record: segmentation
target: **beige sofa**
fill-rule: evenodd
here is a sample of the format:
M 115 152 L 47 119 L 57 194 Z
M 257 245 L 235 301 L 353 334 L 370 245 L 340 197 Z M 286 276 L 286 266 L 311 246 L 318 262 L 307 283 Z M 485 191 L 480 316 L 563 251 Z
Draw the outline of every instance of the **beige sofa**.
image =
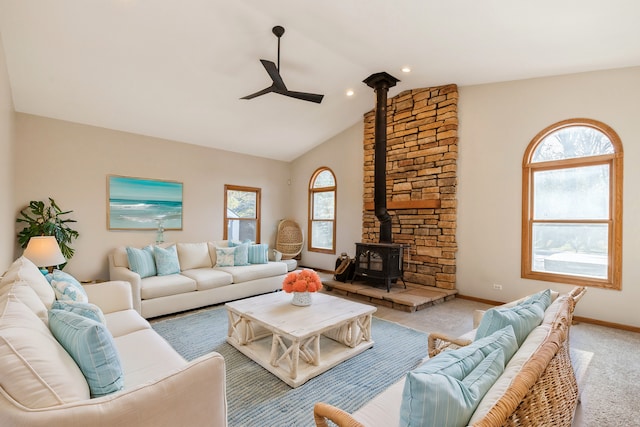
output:
M 228 241 L 217 242 L 177 243 L 176 247 L 180 268 L 180 273 L 161 276 L 156 275 L 144 278 L 130 269 L 126 247 L 117 247 L 109 253 L 109 264 L 110 280 L 121 280 L 129 282 L 132 286 L 133 306 L 144 318 L 149 318 L 225 302 L 279 290 L 287 273 L 297 267 L 295 260 L 226 267 L 217 267 L 216 248 L 228 247 Z M 172 244 L 162 244 L 166 248 Z
M 84 286 L 89 301 L 101 308 L 121 362 L 125 388 L 103 396 L 91 398 L 87 381 L 75 360 L 56 339 L 48 327 L 51 306 L 56 298 L 52 287 L 32 262 L 22 256 L 13 263 L 0 282 L 0 426 L 78 427 L 83 426 L 227 426 L 225 363 L 220 353 L 210 353 L 191 362 L 186 361 L 133 309 L 131 288 L 127 282 L 115 281 Z
M 468 423 L 473 426 L 512 426 L 519 425 L 542 426 L 571 426 L 579 396 L 576 371 L 584 372 L 584 365 L 575 370 L 569 355 L 569 333 L 574 307 L 586 290 L 578 286 L 569 294 L 558 296 L 545 311 L 542 323 L 531 331 L 505 367 L 504 371 L 490 387 L 474 411 Z M 338 426 L 361 427 L 391 427 L 400 425 L 400 413 L 406 376 L 351 415 L 326 403 L 317 403 L 313 409 L 317 427 L 327 427 L 329 419 Z M 433 357 L 446 349 L 460 348 L 471 343 L 478 329 L 474 329 L 460 338 L 453 338 L 433 333 L 429 337 L 429 353 Z M 520 301 L 515 301 L 504 306 L 513 306 Z

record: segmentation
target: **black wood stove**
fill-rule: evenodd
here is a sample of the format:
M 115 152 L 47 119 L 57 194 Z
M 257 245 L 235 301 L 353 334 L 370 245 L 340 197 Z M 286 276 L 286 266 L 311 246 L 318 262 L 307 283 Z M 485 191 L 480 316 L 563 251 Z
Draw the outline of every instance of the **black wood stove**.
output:
M 404 245 L 392 243 L 392 219 L 387 210 L 386 191 L 387 136 L 386 132 L 387 120 L 387 93 L 389 88 L 395 86 L 399 80 L 385 72 L 380 72 L 370 76 L 363 82 L 375 90 L 376 94 L 375 123 L 374 191 L 375 214 L 380 223 L 380 243 L 356 243 L 356 261 L 354 279 L 358 276 L 384 281 L 389 293 L 392 282 L 401 279 L 404 284 L 403 273 L 403 253 Z
M 356 243 L 355 272 L 354 279 L 358 276 L 373 279 L 379 281 L 383 281 L 389 293 L 391 284 L 398 279 L 401 279 L 406 289 L 406 284 L 403 278 L 403 245 L 390 243 Z

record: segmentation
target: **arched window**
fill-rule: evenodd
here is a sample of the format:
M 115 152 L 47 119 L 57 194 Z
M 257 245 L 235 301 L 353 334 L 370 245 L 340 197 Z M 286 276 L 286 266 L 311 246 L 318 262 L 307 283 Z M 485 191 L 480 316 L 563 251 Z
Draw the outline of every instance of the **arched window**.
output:
M 311 178 L 309 188 L 309 197 L 308 250 L 311 251 L 335 254 L 336 206 L 336 198 L 337 186 L 335 176 L 329 168 L 325 167 L 321 167 L 315 171 Z
M 622 246 L 622 221 L 623 149 L 620 139 L 613 129 L 603 123 L 588 119 L 570 119 L 552 125 L 543 130 L 531 141 L 525 153 L 523 163 L 522 247 L 522 278 L 616 289 L 621 289 Z

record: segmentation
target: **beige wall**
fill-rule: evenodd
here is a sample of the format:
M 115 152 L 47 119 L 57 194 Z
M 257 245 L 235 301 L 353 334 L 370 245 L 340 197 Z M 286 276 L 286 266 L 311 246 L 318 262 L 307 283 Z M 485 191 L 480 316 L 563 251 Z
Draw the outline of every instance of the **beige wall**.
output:
M 361 239 L 362 197 L 362 152 L 363 126 L 360 122 L 289 164 L 22 114 L 13 114 L 7 74 L 0 43 L 0 193 L 11 203 L 0 204 L 0 229 L 5 241 L 15 242 L 13 221 L 19 209 L 32 200 L 52 196 L 66 209 L 73 209 L 81 236 L 75 245 L 77 255 L 69 265 L 69 272 L 83 278 L 107 278 L 106 252 L 117 245 L 142 245 L 154 241 L 154 232 L 112 232 L 106 230 L 106 175 L 113 174 L 182 181 L 185 185 L 184 231 L 167 231 L 167 240 L 190 241 L 221 238 L 222 233 L 222 188 L 225 183 L 261 187 L 263 191 L 263 215 L 262 240 L 272 243 L 278 219 L 291 217 L 300 223 L 307 235 L 307 189 L 311 173 L 320 166 L 328 166 L 336 173 L 338 184 L 338 206 L 337 255 L 303 252 L 302 264 L 332 270 L 336 256 L 344 250 L 353 256 L 356 242 Z M 549 286 L 566 292 L 569 286 L 520 279 L 520 256 L 521 162 L 526 146 L 537 132 L 552 123 L 571 117 L 588 117 L 602 121 L 613 127 L 622 139 L 625 151 L 623 273 L 622 292 L 591 288 L 577 309 L 577 315 L 614 323 L 640 326 L 635 306 L 640 298 L 640 266 L 636 260 L 640 255 L 638 215 L 640 203 L 635 187 L 640 183 L 640 170 L 634 166 L 640 161 L 640 123 L 636 101 L 640 98 L 640 68 L 624 69 L 460 88 L 460 127 L 458 255 L 457 288 L 462 294 L 495 300 L 506 301 Z M 21 253 L 5 242 L 0 249 L 0 262 L 4 266 Z M 11 178 L 12 154 L 16 162 L 15 181 Z M 502 284 L 503 291 L 493 291 L 493 283 Z M 14 126 L 17 143 L 13 144 Z
M 0 205 L 0 236 L 2 243 L 0 247 L 0 276 L 13 260 L 14 223 L 15 219 L 13 205 L 13 175 L 14 118 L 13 105 L 2 40 L 0 36 L 0 196 L 2 201 Z
M 293 161 L 291 167 L 291 218 L 295 219 L 303 228 L 305 239 L 305 247 L 302 254 L 301 265 L 330 270 L 335 269 L 335 261 L 341 252 L 347 252 L 352 258 L 355 254 L 355 243 L 361 241 L 362 225 L 363 169 L 363 120 Z M 328 167 L 335 173 L 337 182 L 336 243 L 337 254 L 324 254 L 307 251 L 308 225 L 308 190 L 310 177 L 318 168 L 324 166 Z
M 576 310 L 577 315 L 614 323 L 640 326 L 640 318 L 637 314 L 637 304 L 640 299 L 640 253 L 639 224 L 640 201 L 637 188 L 640 183 L 640 125 L 638 103 L 640 96 L 640 67 L 460 88 L 460 129 L 458 241 L 459 245 L 457 287 L 460 293 L 493 300 L 507 301 L 548 286 L 565 292 L 570 286 L 520 279 L 521 203 L 521 166 L 525 149 L 537 132 L 560 120 L 577 117 L 593 118 L 610 125 L 621 137 L 624 148 L 624 202 L 623 273 L 622 291 L 590 288 Z M 492 290 L 493 283 L 502 284 L 503 291 Z
M 107 252 L 118 245 L 145 245 L 155 241 L 155 231 L 108 231 L 106 224 L 107 197 L 106 192 L 106 178 L 109 174 L 178 181 L 183 182 L 183 231 L 165 231 L 165 241 L 192 242 L 223 239 L 223 185 L 229 184 L 262 188 L 262 216 L 261 242 L 273 243 L 278 220 L 284 217 L 289 209 L 289 194 L 287 184 L 290 167 L 287 163 L 105 129 L 23 114 L 16 114 L 16 179 L 14 203 L 15 214 L 31 200 L 45 200 L 52 196 L 63 210 L 73 210 L 72 218 L 77 220 L 76 228 L 80 233 L 80 237 L 73 245 L 77 252 L 66 269 L 80 279 L 108 278 Z M 16 250 L 15 256 L 21 255 L 21 250 Z

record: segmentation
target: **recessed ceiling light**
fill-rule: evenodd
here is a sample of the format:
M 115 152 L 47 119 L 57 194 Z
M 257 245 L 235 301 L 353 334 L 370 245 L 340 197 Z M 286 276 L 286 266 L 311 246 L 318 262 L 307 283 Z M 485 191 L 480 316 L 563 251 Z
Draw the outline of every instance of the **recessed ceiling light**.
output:
M 411 68 L 407 66 L 404 66 L 401 70 L 403 71 L 401 72 L 407 73 L 411 72 Z
M 346 91 L 346 96 L 350 97 L 354 95 L 354 91 L 351 89 L 350 89 Z

